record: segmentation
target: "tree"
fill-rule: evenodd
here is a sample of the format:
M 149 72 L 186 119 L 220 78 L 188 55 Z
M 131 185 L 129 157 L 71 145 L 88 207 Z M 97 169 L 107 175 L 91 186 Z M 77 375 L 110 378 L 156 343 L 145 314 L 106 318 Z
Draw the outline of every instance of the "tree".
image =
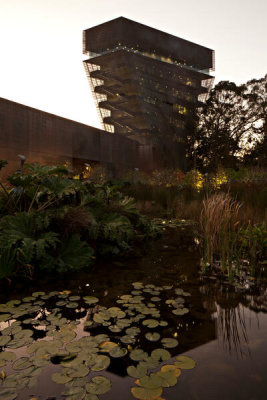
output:
M 214 170 L 220 165 L 226 167 L 235 167 L 237 163 L 243 160 L 246 154 L 253 153 L 253 149 L 264 140 L 264 124 L 266 120 L 267 102 L 267 74 L 264 78 L 256 80 L 256 79 L 249 81 L 245 84 L 239 86 L 234 83 L 227 81 L 221 81 L 211 90 L 210 95 L 206 103 L 197 110 L 197 126 L 188 137 L 188 158 L 195 161 L 196 166 L 201 169 Z

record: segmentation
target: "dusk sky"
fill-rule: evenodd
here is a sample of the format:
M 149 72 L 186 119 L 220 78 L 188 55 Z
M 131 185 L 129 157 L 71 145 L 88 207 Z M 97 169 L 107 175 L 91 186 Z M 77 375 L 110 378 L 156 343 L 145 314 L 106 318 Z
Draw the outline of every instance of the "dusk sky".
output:
M 216 82 L 223 80 L 230 80 L 240 84 L 250 79 L 263 77 L 267 72 L 267 0 L 130 0 L 0 0 L 0 96 L 14 101 L 93 126 L 100 127 L 100 124 L 88 83 L 82 64 L 82 34 L 83 30 L 117 17 L 123 16 L 213 49 L 215 50 Z

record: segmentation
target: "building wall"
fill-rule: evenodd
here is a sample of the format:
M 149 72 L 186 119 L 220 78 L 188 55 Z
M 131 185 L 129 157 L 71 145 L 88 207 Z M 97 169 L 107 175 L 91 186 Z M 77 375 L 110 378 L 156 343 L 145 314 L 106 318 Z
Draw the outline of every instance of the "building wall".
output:
M 50 164 L 54 164 L 63 163 L 67 161 L 72 165 L 74 160 L 82 160 L 82 162 L 97 162 L 116 170 L 125 170 L 135 168 L 147 169 L 151 162 L 143 157 L 138 143 L 119 134 L 114 134 L 63 118 L 1 98 L 0 99 L 0 159 L 6 159 L 9 163 L 2 172 L 2 176 L 18 169 L 20 161 L 17 154 L 22 154 L 27 158 L 27 162 L 34 162 Z

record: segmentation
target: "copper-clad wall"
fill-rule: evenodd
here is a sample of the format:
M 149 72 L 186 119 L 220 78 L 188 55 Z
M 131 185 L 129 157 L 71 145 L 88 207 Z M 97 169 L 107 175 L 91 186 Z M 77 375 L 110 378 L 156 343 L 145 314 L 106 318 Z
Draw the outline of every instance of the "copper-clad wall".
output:
M 22 154 L 26 156 L 28 162 L 35 162 L 51 164 L 63 163 L 67 161 L 72 164 L 73 160 L 92 161 L 98 162 L 116 169 L 130 169 L 145 166 L 146 162 L 139 157 L 139 144 L 134 141 L 120 135 L 116 135 L 79 123 L 44 112 L 1 98 L 0 99 L 0 159 L 6 159 L 9 163 L 8 167 L 4 169 L 5 173 L 13 171 L 18 168 L 19 164 L 18 154 Z

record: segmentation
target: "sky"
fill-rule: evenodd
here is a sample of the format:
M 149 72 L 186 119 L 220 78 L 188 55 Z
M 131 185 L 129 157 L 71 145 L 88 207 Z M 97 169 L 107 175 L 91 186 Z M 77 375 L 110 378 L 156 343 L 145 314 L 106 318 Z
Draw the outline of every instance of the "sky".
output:
M 82 55 L 82 30 L 89 28 L 117 17 L 123 16 L 213 49 L 215 50 L 216 82 L 223 80 L 230 80 L 238 84 L 243 83 L 251 79 L 263 77 L 267 72 L 267 0 L 122 0 L 0 0 L 0 96 L 17 102 L 99 128 L 101 126 L 82 62 L 86 57 Z

